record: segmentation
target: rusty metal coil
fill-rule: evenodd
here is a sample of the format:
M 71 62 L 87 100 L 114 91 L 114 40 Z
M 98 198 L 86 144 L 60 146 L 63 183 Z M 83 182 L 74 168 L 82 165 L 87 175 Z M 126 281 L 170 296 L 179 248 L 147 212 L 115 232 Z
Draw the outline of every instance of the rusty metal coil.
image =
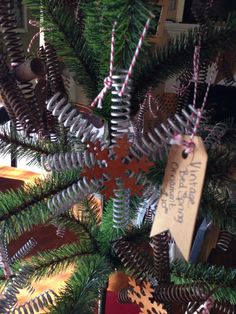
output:
M 146 210 L 146 212 L 144 218 L 145 223 L 152 223 L 154 216 L 153 210 L 152 210 L 151 206 L 148 206 Z
M 47 58 L 45 48 L 42 46 L 41 45 L 38 49 L 37 53 L 39 58 L 46 64 L 47 64 Z
M 205 139 L 204 140 L 204 144 L 206 148 L 206 149 L 213 148 L 217 145 L 219 145 L 223 136 L 226 134 L 228 127 L 225 123 L 220 122 L 216 124 Z
M 47 42 L 45 44 L 45 50 L 47 61 L 48 75 L 48 79 L 51 91 L 54 95 L 57 92 L 64 93 L 62 94 L 66 95 L 66 92 L 63 80 L 61 74 L 61 70 L 60 72 L 58 57 L 56 51 L 52 46 L 52 45 Z
M 10 59 L 11 65 L 12 67 L 16 67 L 25 61 L 25 58 L 23 52 L 23 48 L 19 34 L 16 33 L 17 23 L 15 13 L 14 0 L 0 0 L 0 25 L 2 30 L 4 43 L 7 52 Z M 26 102 L 29 102 L 29 104 L 34 105 L 35 109 L 33 110 L 39 110 L 35 105 L 35 97 L 32 83 L 30 82 L 18 83 Z M 39 122 L 40 120 L 40 116 L 38 116 Z
M 173 118 L 168 118 L 166 123 L 161 123 L 160 128 L 154 128 L 152 132 L 147 133 L 147 135 L 141 137 L 139 142 L 135 141 L 130 149 L 130 153 L 137 158 L 140 159 L 143 155 L 147 156 L 151 156 L 154 154 L 153 159 L 156 155 L 156 158 L 159 158 L 164 150 L 173 138 L 176 133 L 183 134 L 181 133 L 189 134 L 192 130 L 194 126 L 195 122 L 197 118 L 198 112 L 192 105 L 189 105 L 188 108 L 190 110 L 182 109 L 180 114 L 175 114 Z
M 221 249 L 223 251 L 228 251 L 229 247 L 231 243 L 234 238 L 234 234 L 231 233 L 226 230 L 221 230 L 219 236 L 217 243 L 217 247 Z
M 154 293 L 154 298 L 160 302 L 169 303 L 181 303 L 186 302 L 184 303 L 193 302 L 202 302 L 206 301 L 210 294 L 210 290 L 208 285 L 205 283 L 192 283 L 194 284 L 180 285 L 172 285 L 174 284 L 169 285 L 157 286 Z
M 150 260 L 147 256 L 147 254 L 143 254 L 134 246 L 130 243 L 124 240 L 118 240 L 113 244 L 113 248 L 116 255 L 118 257 L 125 268 L 130 270 L 131 274 L 130 275 L 134 278 L 140 280 L 150 280 L 150 276 L 154 278 L 154 268 Z
M 41 312 L 39 311 L 44 310 L 50 306 L 55 304 L 54 299 L 56 295 L 54 291 L 50 289 L 49 289 L 38 296 L 34 298 L 14 309 L 11 313 L 14 314 L 18 314 L 22 313 L 27 314 L 31 314 Z
M 131 289 L 124 288 L 120 290 L 118 294 L 118 302 L 123 304 L 127 304 L 132 303 L 132 302 L 128 294 L 130 290 L 131 291 L 133 290 Z
M 153 248 L 154 262 L 155 272 L 157 280 L 159 285 L 164 284 L 169 284 L 170 282 L 170 270 L 169 249 L 169 237 L 168 232 L 164 232 L 162 233 L 157 235 L 153 237 L 152 238 L 151 243 Z
M 30 106 L 26 103 L 24 98 L 21 92 L 14 79 L 10 75 L 9 73 L 0 73 L 0 83 L 2 92 L 5 98 L 10 105 L 14 113 L 16 118 L 19 122 L 23 128 L 26 133 L 31 133 L 39 131 L 44 129 L 43 123 L 36 113 L 34 107 Z
M 229 314 L 236 314 L 236 305 L 234 304 L 228 303 L 230 302 L 225 302 L 221 303 L 221 302 L 216 301 L 215 300 L 214 305 L 212 309 L 214 311 L 216 311 L 216 313 Z
M 3 35 L 4 44 L 6 47 L 7 52 L 10 58 L 11 63 L 14 67 L 15 66 L 24 62 L 23 50 L 20 36 L 16 33 L 17 23 L 15 14 L 14 1 L 12 0 L 0 0 L 0 24 Z

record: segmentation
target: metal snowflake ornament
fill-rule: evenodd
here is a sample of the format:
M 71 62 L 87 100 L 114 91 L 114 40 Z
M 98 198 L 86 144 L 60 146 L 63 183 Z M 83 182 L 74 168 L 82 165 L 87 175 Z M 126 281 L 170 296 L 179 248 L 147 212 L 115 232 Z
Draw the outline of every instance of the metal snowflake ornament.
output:
M 99 179 L 105 174 L 108 179 L 104 183 L 104 188 L 102 192 L 106 197 L 107 199 L 114 196 L 114 190 L 117 189 L 117 182 L 116 182 L 118 178 L 124 182 L 124 189 L 130 189 L 131 196 L 132 195 L 136 194 L 140 195 L 143 188 L 143 186 L 137 183 L 136 176 L 142 171 L 147 172 L 150 167 L 154 165 L 154 163 L 149 161 L 147 157 L 143 156 L 141 159 L 131 158 L 129 156 L 129 152 L 130 144 L 128 140 L 128 136 L 124 135 L 123 139 L 118 139 L 116 145 L 112 148 L 112 152 L 107 149 L 101 150 L 99 146 L 91 146 L 91 148 L 95 153 L 98 162 L 93 168 L 84 167 L 82 175 L 90 179 L 94 178 Z

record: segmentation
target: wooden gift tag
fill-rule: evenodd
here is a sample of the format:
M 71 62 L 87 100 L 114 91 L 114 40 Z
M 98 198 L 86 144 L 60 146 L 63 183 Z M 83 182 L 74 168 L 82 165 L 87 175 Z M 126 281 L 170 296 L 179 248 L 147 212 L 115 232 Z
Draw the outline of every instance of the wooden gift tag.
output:
M 186 260 L 190 259 L 189 258 L 193 234 L 202 192 L 207 162 L 207 155 L 201 137 L 194 137 L 193 141 L 195 145 L 194 151 L 186 156 L 183 153 L 185 148 L 181 145 L 173 145 L 170 151 L 167 166 L 165 172 L 161 195 L 159 201 L 156 214 L 151 232 L 151 237 L 164 231 L 169 230 L 175 240 L 178 247 Z M 185 141 L 189 141 L 190 137 L 184 134 L 183 139 Z

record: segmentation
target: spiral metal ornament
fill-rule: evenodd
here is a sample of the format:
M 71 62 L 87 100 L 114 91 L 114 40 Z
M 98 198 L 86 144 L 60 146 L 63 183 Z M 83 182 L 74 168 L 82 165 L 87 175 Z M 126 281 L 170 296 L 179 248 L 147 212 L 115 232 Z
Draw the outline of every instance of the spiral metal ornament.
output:
M 117 70 L 115 75 L 112 76 L 112 88 L 111 95 L 112 93 L 111 106 L 111 141 L 113 144 L 116 143 L 117 139 L 123 138 L 124 134 L 128 133 L 130 124 L 130 113 L 131 85 L 131 81 L 128 82 L 126 89 L 122 97 L 119 96 L 120 90 L 126 77 L 127 71 L 123 70 Z
M 4 94 L 4 92 L 1 85 L 1 81 L 0 84 L 0 94 L 2 98 L 4 104 L 4 108 L 5 108 L 9 117 L 11 121 L 18 131 L 21 131 L 22 129 L 21 125 L 19 123 L 16 118 L 14 111 L 13 111 L 11 106 Z M 0 59 L 0 71 L 2 71 L 1 62 L 1 56 Z
M 104 180 L 102 179 L 98 180 L 94 178 L 94 179 L 89 180 L 88 178 L 84 177 L 66 189 L 56 195 L 52 198 L 48 200 L 47 205 L 53 215 L 60 215 L 71 207 L 76 203 L 84 199 L 90 194 L 97 192 L 103 185 Z
M 23 53 L 23 48 L 21 43 L 21 39 L 16 30 L 17 24 L 15 13 L 14 2 L 13 0 L 0 0 L 0 24 L 3 34 L 4 45 L 6 46 L 6 49 L 10 59 L 12 67 L 16 67 L 25 61 Z M 25 100 L 31 105 L 35 104 L 35 97 L 32 82 L 20 82 L 19 85 L 21 91 L 24 96 Z M 34 105 L 33 110 L 34 108 L 34 114 L 37 115 L 38 121 L 42 123 L 42 119 L 40 119 L 40 113 L 37 107 Z
M 65 229 L 60 223 L 59 221 L 55 219 L 51 224 L 56 228 L 56 234 L 58 237 L 63 238 L 65 234 L 66 230 Z
M 20 290 L 24 288 L 28 285 L 29 278 L 33 271 L 32 267 L 24 266 L 15 274 L 14 278 L 12 278 L 4 289 L 2 293 L 5 298 L 2 300 L 0 300 L 0 313 L 8 313 L 13 307 L 17 302 L 17 298 L 16 295 L 19 294 Z
M 131 270 L 131 272 L 130 276 L 138 280 L 150 280 L 150 277 L 154 277 L 155 275 L 154 270 L 154 266 L 151 259 L 145 254 L 141 252 L 134 246 L 130 243 L 124 240 L 118 240 L 113 244 L 113 248 L 116 255 L 120 260 L 124 267 L 130 270 Z
M 212 309 L 214 311 L 217 313 L 228 314 L 236 314 L 236 305 L 234 304 L 229 303 L 225 302 L 223 303 L 216 301 L 214 301 L 214 305 Z
M 204 140 L 204 144 L 206 148 L 206 149 L 213 148 L 217 145 L 220 144 L 222 138 L 226 133 L 228 128 L 226 124 L 220 122 L 215 125 L 208 135 Z
M 182 310 L 185 311 L 185 314 L 200 314 L 199 311 L 199 307 L 202 305 L 198 302 L 190 302 L 187 304 L 187 308 L 185 304 L 182 305 Z
M 74 151 L 65 153 L 61 153 L 51 154 L 42 158 L 42 163 L 45 169 L 45 170 L 50 171 L 54 170 L 56 171 L 60 171 L 68 169 L 77 169 L 85 166 L 90 168 L 94 166 L 96 163 L 96 159 L 94 154 L 88 150 L 84 150 L 86 151 Z
M 169 236 L 168 232 L 164 232 L 162 233 L 157 235 L 153 237 L 151 241 L 153 249 L 154 258 L 155 272 L 157 280 L 159 285 L 165 284 L 169 284 L 170 282 L 170 270 L 169 249 Z
M 124 288 L 120 290 L 118 296 L 118 302 L 120 303 L 127 304 L 132 303 L 132 302 L 128 294 L 130 290 L 131 291 L 133 290 L 131 289 Z
M 160 195 L 160 191 L 154 186 L 152 184 L 143 174 L 138 174 L 137 179 L 137 184 L 143 184 L 145 181 L 145 186 L 143 192 L 143 196 L 141 201 L 139 207 L 137 215 L 137 225 L 139 225 L 140 226 L 143 221 L 148 223 L 152 221 L 147 221 L 147 217 L 146 212 L 147 214 L 147 209 L 152 207 L 152 205 L 156 205 Z M 152 208 L 151 211 L 152 213 Z
M 95 143 L 98 139 L 98 135 L 99 131 L 95 129 L 93 125 L 87 120 L 83 118 L 82 114 L 79 114 L 77 109 L 67 102 L 67 97 L 63 96 L 62 94 L 58 92 L 48 101 L 47 109 L 52 112 L 52 115 L 58 117 L 58 121 L 64 125 L 65 127 L 70 128 L 70 132 L 75 134 L 76 137 L 81 139 L 82 142 L 89 141 Z
M 121 228 L 122 229 L 126 227 L 128 225 L 130 217 L 130 212 L 129 214 L 130 208 L 130 190 L 124 188 L 124 184 L 122 179 L 116 179 L 116 183 L 118 188 L 114 190 L 113 207 L 113 227 L 117 229 Z
M 53 94 L 57 92 L 59 92 L 65 95 L 66 95 L 66 91 L 62 77 L 59 65 L 58 57 L 56 51 L 52 46 L 52 45 L 47 42 L 45 42 L 45 52 L 47 61 L 48 73 L 48 79 L 50 87 L 51 90 Z
M 0 79 L 1 89 L 3 93 L 4 97 L 10 105 L 14 113 L 16 118 L 22 126 L 25 132 L 27 133 L 31 133 L 42 130 L 44 128 L 43 125 L 37 115 L 34 115 L 34 111 L 32 111 L 32 109 L 25 101 L 20 90 L 19 89 L 17 85 L 12 78 L 8 76 L 4 76 L 4 78 L 0 73 Z
M 175 303 L 201 302 L 207 300 L 210 294 L 210 291 L 208 285 L 204 283 L 195 283 L 197 284 L 179 285 L 171 285 L 157 286 L 155 289 L 154 298 L 160 302 L 167 303 Z
M 219 236 L 217 243 L 217 247 L 221 249 L 223 251 L 228 251 L 230 245 L 234 238 L 234 234 L 231 233 L 225 230 L 221 230 Z
M 11 313 L 14 314 L 22 314 L 20 313 L 28 314 L 32 314 L 36 312 L 41 312 L 41 310 L 44 310 L 50 306 L 55 304 L 54 300 L 53 300 L 55 296 L 57 296 L 53 290 L 50 289 L 48 290 L 36 297 L 14 309 Z
M 42 63 L 47 64 L 47 58 L 45 48 L 42 46 L 41 45 L 38 49 L 38 53 L 37 51 L 38 57 L 44 62 Z
M 147 223 L 151 224 L 153 222 L 153 218 L 154 216 L 153 211 L 151 207 L 152 206 L 148 206 L 146 210 L 145 216 L 144 219 L 145 223 Z
M 161 123 L 160 128 L 154 128 L 153 133 L 150 132 L 146 135 L 141 137 L 140 141 L 134 143 L 134 145 L 130 147 L 130 151 L 132 155 L 139 159 L 144 155 L 149 156 L 154 153 L 158 156 L 158 151 L 160 151 L 167 147 L 167 146 L 173 138 L 176 133 L 181 134 L 185 133 L 186 134 L 190 133 L 192 130 L 196 120 L 198 113 L 198 111 L 191 105 L 188 106 L 189 110 L 188 111 L 184 109 L 181 110 L 181 114 L 175 114 L 173 119 L 168 118 L 166 123 Z
M 28 240 L 10 259 L 10 263 L 12 264 L 19 260 L 23 258 L 37 245 L 37 241 L 33 238 L 32 238 Z
M 14 2 L 11 0 L 1 0 L 0 3 L 0 24 L 2 31 L 4 35 L 3 38 L 6 49 L 9 56 L 12 64 L 17 65 L 24 62 L 23 51 L 23 50 L 20 37 L 17 33 L 16 31 L 17 25 L 15 14 Z

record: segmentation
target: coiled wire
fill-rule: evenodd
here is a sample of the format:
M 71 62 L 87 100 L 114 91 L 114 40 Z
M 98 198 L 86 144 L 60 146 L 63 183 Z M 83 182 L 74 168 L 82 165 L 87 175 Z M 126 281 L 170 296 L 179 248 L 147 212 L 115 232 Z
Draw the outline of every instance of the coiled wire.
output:
M 2 293 L 5 298 L 2 300 L 0 300 L 0 313 L 6 313 L 11 310 L 16 303 L 17 299 L 16 295 L 19 294 L 20 290 L 24 288 L 28 283 L 30 275 L 33 273 L 33 269 L 28 266 L 24 266 L 15 274 L 14 278 L 10 279 L 8 284 L 7 285 L 4 289 Z
M 4 44 L 6 47 L 7 52 L 10 58 L 11 64 L 14 67 L 16 67 L 25 61 L 23 53 L 23 49 L 20 36 L 16 33 L 17 23 L 15 14 L 14 1 L 12 0 L 0 0 L 0 24 L 4 37 L 3 35 Z M 34 113 L 38 119 L 38 123 L 41 124 L 42 122 L 42 118 L 40 114 L 39 108 L 35 105 L 35 97 L 32 82 L 22 82 L 18 84 L 26 102 L 33 107 Z
M 118 295 L 118 302 L 120 303 L 127 304 L 132 303 L 132 302 L 128 294 L 130 293 L 128 292 L 133 290 L 132 289 L 122 288 L 124 289 L 120 289 Z
M 61 73 L 59 65 L 58 57 L 56 51 L 51 44 L 46 41 L 45 44 L 45 53 L 47 62 L 48 72 L 47 77 L 48 75 L 48 80 L 51 92 L 54 94 L 57 92 L 59 92 L 65 95 L 66 95 L 66 91 Z
M 46 109 L 46 103 L 44 103 L 42 107 L 43 116 L 43 120 L 45 125 L 45 127 L 50 135 L 50 138 L 51 142 L 58 142 L 59 125 L 57 120 L 56 117 L 52 116 L 52 113 Z M 49 99 L 53 94 L 50 88 L 50 80 L 47 72 L 47 80 L 43 81 L 45 82 L 44 88 L 45 87 L 43 92 L 46 94 L 46 99 Z M 38 57 L 45 63 L 43 64 L 47 64 L 47 59 L 46 52 L 43 46 L 40 46 L 38 50 Z
M 130 190 L 124 188 L 124 184 L 122 179 L 116 178 L 116 183 L 118 188 L 113 190 L 114 194 L 113 201 L 113 227 L 117 229 L 121 228 L 125 228 L 129 223 L 130 215 Z
M 83 150 L 85 151 L 75 151 L 63 153 L 59 153 L 47 155 L 42 157 L 42 163 L 45 169 L 45 170 L 50 171 L 54 170 L 56 171 L 60 171 L 68 169 L 77 169 L 85 166 L 90 168 L 94 166 L 96 163 L 96 159 L 94 153 L 93 153 L 88 150 Z
M 114 242 L 113 247 L 115 253 L 117 257 L 118 257 L 125 268 L 130 270 L 130 276 L 138 280 L 150 280 L 150 276 L 153 277 L 155 276 L 154 270 L 154 266 L 151 260 L 147 255 L 148 254 L 143 254 L 139 249 L 130 243 L 126 241 L 121 239 Z
M 226 314 L 236 314 L 236 306 L 235 304 L 231 304 L 226 302 L 222 303 L 218 301 L 216 301 L 215 300 L 214 305 L 212 309 L 213 310 L 217 313 L 219 312 L 223 314 L 223 313 Z
M 162 233 L 157 235 L 153 237 L 152 236 L 151 243 L 153 248 L 154 262 L 155 271 L 156 277 L 157 280 L 159 285 L 165 284 L 169 284 L 170 282 L 170 269 L 169 248 L 169 236 L 168 232 L 164 232 Z
M 228 251 L 230 245 L 234 238 L 234 234 L 231 233 L 225 230 L 221 230 L 219 236 L 217 243 L 217 247 L 221 249 L 221 250 L 226 252 L 227 251 Z
M 180 285 L 176 285 L 156 286 L 154 294 L 155 300 L 166 303 L 166 302 L 171 303 L 180 303 L 185 302 L 185 303 L 197 301 L 197 302 L 204 301 L 209 297 L 210 293 L 210 291 L 208 285 L 204 283 L 194 283 L 196 284 Z
M 143 155 L 147 156 L 152 154 L 164 149 L 169 143 L 176 133 L 181 134 L 183 133 L 188 134 L 192 129 L 195 123 L 197 116 L 198 112 L 192 105 L 188 105 L 189 111 L 182 109 L 181 114 L 175 114 L 173 119 L 168 118 L 166 123 L 161 123 L 160 128 L 154 128 L 153 133 L 149 132 L 146 136 L 143 135 L 139 141 L 134 142 L 130 149 L 131 154 L 137 158 L 140 159 Z
M 215 146 L 220 144 L 222 138 L 226 133 L 228 129 L 228 126 L 224 123 L 220 122 L 216 124 L 205 139 L 204 140 L 204 144 L 206 148 L 207 149 L 214 148 Z
M 10 264 L 12 264 L 16 262 L 16 261 L 21 259 L 25 257 L 37 244 L 37 242 L 34 238 L 30 238 L 10 259 Z
M 120 90 L 126 77 L 127 71 L 123 70 L 117 70 L 115 75 L 112 76 L 112 88 L 111 95 L 112 93 L 111 104 L 111 141 L 113 144 L 117 142 L 117 139 L 123 138 L 124 134 L 128 133 L 129 128 L 130 124 L 130 110 L 131 88 L 131 80 L 129 80 L 123 96 L 121 98 L 119 95 Z
M 54 219 L 51 223 L 56 229 L 56 235 L 61 238 L 63 238 L 65 234 L 66 230 L 60 223 L 57 219 Z
M 40 311 L 45 309 L 49 307 L 50 305 L 54 305 L 55 303 L 53 299 L 53 298 L 57 296 L 55 292 L 53 290 L 49 289 L 38 296 L 23 304 L 11 311 L 11 314 L 21 314 L 22 312 L 25 314 L 32 314 L 36 312 L 40 312 Z
M 73 205 L 79 201 L 84 199 L 90 194 L 97 192 L 103 185 L 103 179 L 98 180 L 94 178 L 94 179 L 89 180 L 88 178 L 84 177 L 83 178 L 79 180 L 79 181 L 56 195 L 52 198 L 48 200 L 47 205 L 53 215 L 59 215 L 66 211 L 67 210 Z
M 82 114 L 78 113 L 77 109 L 67 102 L 67 97 L 63 96 L 64 95 L 58 92 L 48 101 L 47 109 L 52 112 L 52 115 L 58 117 L 58 121 L 64 125 L 64 126 L 69 128 L 71 133 L 74 133 L 76 137 L 81 139 L 82 142 L 89 141 L 95 143 L 98 139 L 98 135 L 99 131 L 94 129 L 96 128 L 87 120 L 83 118 Z

